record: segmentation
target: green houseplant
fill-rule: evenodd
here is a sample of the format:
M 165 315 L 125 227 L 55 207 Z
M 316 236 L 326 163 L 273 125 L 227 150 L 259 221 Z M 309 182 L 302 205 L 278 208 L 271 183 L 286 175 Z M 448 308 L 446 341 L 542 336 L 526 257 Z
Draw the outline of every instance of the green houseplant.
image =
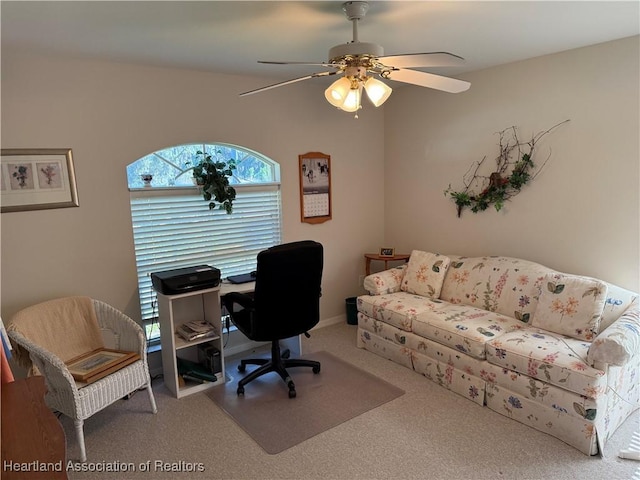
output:
M 228 214 L 232 213 L 233 207 L 233 202 L 236 197 L 236 191 L 234 187 L 229 184 L 229 179 L 232 175 L 236 167 L 234 159 L 223 161 L 217 159 L 207 152 L 197 151 L 193 169 L 193 177 L 201 192 L 205 201 L 209 201 L 209 209 L 214 209 L 217 205 L 219 209 L 224 209 Z

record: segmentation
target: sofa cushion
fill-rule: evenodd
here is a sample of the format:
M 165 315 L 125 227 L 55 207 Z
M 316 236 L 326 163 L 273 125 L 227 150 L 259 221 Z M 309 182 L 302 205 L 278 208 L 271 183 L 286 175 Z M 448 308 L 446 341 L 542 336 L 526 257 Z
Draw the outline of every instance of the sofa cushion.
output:
M 413 250 L 409 259 L 408 266 L 401 284 L 401 290 L 406 292 L 437 299 L 440 295 L 441 289 L 450 261 L 448 257 L 441 255 L 417 250 Z
M 381 321 L 375 320 L 360 313 L 358 325 L 359 329 L 371 332 L 387 341 L 404 347 L 413 352 L 421 354 L 436 361 L 452 365 L 454 367 L 476 377 L 481 377 L 483 371 L 488 365 L 486 361 L 477 359 L 469 355 L 461 355 L 459 349 L 454 349 L 411 332 L 406 332 Z
M 605 372 L 589 366 L 586 359 L 590 344 L 584 341 L 538 329 L 533 327 L 526 326 L 520 330 L 506 333 L 497 339 L 489 341 L 486 346 L 486 358 L 491 363 L 529 376 L 590 398 L 596 398 L 605 394 L 607 387 Z
M 515 329 L 524 328 L 525 324 L 515 319 L 496 313 L 464 305 L 454 305 L 447 303 L 442 303 L 438 309 L 430 309 L 416 315 L 412 323 L 412 331 L 418 335 L 432 340 L 479 359 L 485 359 L 485 343 L 488 341 Z
M 400 363 L 410 368 L 450 390 L 462 395 L 480 405 L 484 405 L 484 390 L 485 382 L 481 375 L 487 365 L 486 361 L 476 359 L 468 355 L 463 355 L 458 351 L 410 332 L 406 332 L 382 322 L 370 318 L 360 312 L 358 326 L 358 344 Z
M 537 304 L 541 289 L 543 276 L 554 270 L 533 262 L 509 257 L 464 257 L 449 255 L 451 262 L 442 289 L 440 298 L 451 303 L 469 305 L 486 310 L 497 312 L 510 317 L 515 318 L 525 323 L 529 323 Z
M 542 292 L 531 323 L 532 326 L 578 339 L 592 341 L 599 332 L 600 321 L 607 296 L 607 284 L 599 280 L 586 277 L 555 273 L 545 275 Z
M 412 361 L 412 354 L 411 350 L 401 345 L 388 341 L 372 332 L 359 328 L 358 327 L 357 347 L 364 348 L 376 354 L 408 368 L 413 370 Z M 360 312 L 359 317 L 363 315 Z
M 404 292 L 396 292 L 398 293 L 370 296 L 364 295 L 357 298 L 357 310 L 376 320 L 382 321 L 401 329 L 405 331 L 411 331 L 413 321 L 417 315 L 428 310 L 434 310 L 442 307 L 444 303 L 438 300 L 434 300 L 418 295 L 411 294 Z

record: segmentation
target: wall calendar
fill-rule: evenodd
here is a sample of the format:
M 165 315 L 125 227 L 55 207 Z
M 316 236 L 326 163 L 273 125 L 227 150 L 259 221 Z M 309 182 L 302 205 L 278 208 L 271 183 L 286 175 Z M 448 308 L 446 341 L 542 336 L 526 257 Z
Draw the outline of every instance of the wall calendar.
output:
M 307 223 L 322 223 L 331 219 L 331 183 L 330 156 L 319 152 L 310 152 L 299 156 L 300 195 L 301 203 L 301 221 Z

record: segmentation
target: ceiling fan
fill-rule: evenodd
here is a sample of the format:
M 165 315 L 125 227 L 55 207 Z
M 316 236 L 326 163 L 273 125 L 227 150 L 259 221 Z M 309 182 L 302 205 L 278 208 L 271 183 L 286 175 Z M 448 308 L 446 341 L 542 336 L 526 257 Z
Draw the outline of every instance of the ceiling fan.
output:
M 348 18 L 353 24 L 353 40 L 348 43 L 335 46 L 329 50 L 329 61 L 316 63 L 307 62 L 261 61 L 258 63 L 284 65 L 288 64 L 322 66 L 334 69 L 281 82 L 242 93 L 239 96 L 245 96 L 313 78 L 341 74 L 341 78 L 333 83 L 325 92 L 325 97 L 329 103 L 344 111 L 357 113 L 361 106 L 362 89 L 376 107 L 383 104 L 393 91 L 389 86 L 374 77 L 401 82 L 453 93 L 465 92 L 470 86 L 469 82 L 412 69 L 423 67 L 459 66 L 464 64 L 464 58 L 447 52 L 418 53 L 386 56 L 382 47 L 374 43 L 360 42 L 358 38 L 358 21 L 366 15 L 370 4 L 366 1 L 349 1 L 342 4 L 342 8 Z

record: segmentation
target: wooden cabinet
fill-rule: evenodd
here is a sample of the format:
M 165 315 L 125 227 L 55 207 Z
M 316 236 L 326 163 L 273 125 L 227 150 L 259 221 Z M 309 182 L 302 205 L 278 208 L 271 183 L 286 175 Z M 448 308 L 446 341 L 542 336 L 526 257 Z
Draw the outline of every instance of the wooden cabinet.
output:
M 213 288 L 175 295 L 164 295 L 157 292 L 161 334 L 162 356 L 164 382 L 168 389 L 178 398 L 213 387 L 225 384 L 223 342 L 221 336 L 222 331 L 219 293 L 220 287 Z M 179 373 L 178 365 L 179 359 L 195 362 L 199 362 L 198 349 L 206 344 L 215 347 L 220 353 L 220 370 L 216 381 L 201 383 L 191 380 L 184 380 Z M 176 327 L 191 321 L 205 321 L 212 325 L 217 332 L 215 336 L 187 341 L 176 333 Z
M 2 430 L 1 434 L 2 446 L 2 479 L 67 479 L 65 458 L 66 452 L 64 431 L 57 418 L 46 405 L 44 399 L 46 388 L 43 376 L 34 376 L 19 380 L 3 384 L 1 390 Z M 38 471 L 35 465 L 45 466 L 46 471 Z M 34 465 L 31 469 L 21 470 L 23 465 Z

